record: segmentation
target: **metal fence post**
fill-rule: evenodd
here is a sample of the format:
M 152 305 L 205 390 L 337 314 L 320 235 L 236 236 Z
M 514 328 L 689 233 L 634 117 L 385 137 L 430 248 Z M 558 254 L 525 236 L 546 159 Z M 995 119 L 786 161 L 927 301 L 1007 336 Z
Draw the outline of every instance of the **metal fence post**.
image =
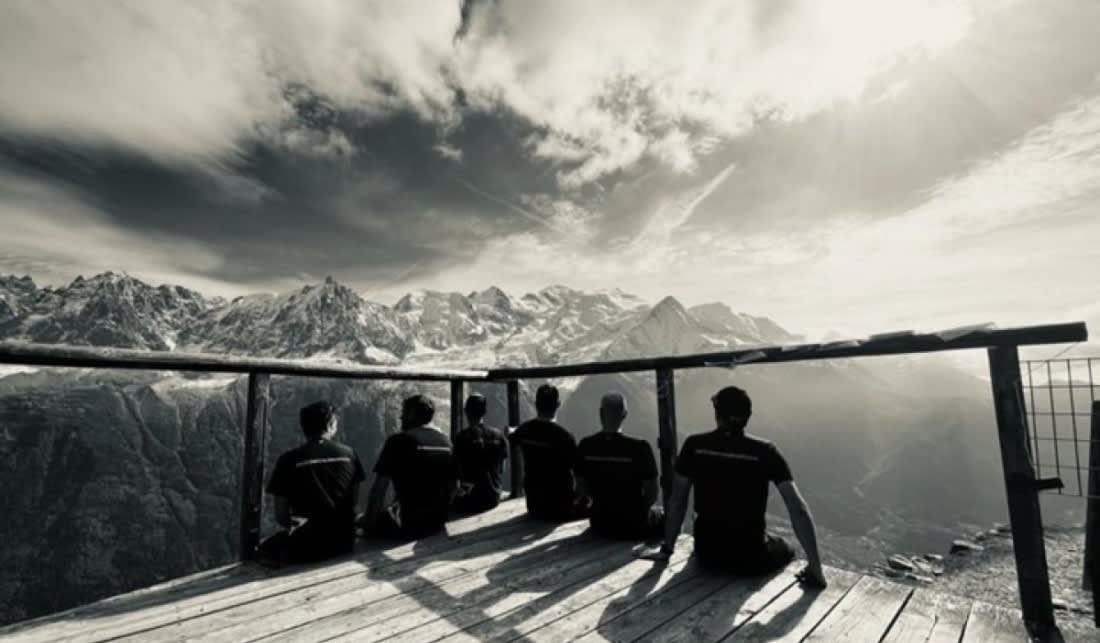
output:
M 242 561 L 253 560 L 256 556 L 261 534 L 262 520 L 264 467 L 270 427 L 268 419 L 270 397 L 270 376 L 265 373 L 250 373 L 248 380 L 248 395 L 242 459 L 240 532 L 240 557 Z
M 1018 352 L 1016 345 L 988 348 L 988 356 L 999 442 L 1003 468 L 1022 610 L 1025 622 L 1031 630 L 1043 632 L 1052 630 L 1055 626 L 1039 499 L 1035 473 L 1028 450 Z
M 508 438 L 509 449 L 511 497 L 516 498 L 524 495 L 523 469 L 520 461 L 519 445 L 514 442 L 509 434 Z M 506 384 L 508 415 L 508 427 L 512 430 L 520 424 L 520 410 L 519 381 L 510 379 Z
M 677 436 L 675 401 L 675 373 L 671 368 L 656 369 L 656 382 L 659 430 L 658 445 L 660 453 L 661 475 L 660 479 L 663 505 L 667 508 L 672 485 L 674 463 L 678 445 Z

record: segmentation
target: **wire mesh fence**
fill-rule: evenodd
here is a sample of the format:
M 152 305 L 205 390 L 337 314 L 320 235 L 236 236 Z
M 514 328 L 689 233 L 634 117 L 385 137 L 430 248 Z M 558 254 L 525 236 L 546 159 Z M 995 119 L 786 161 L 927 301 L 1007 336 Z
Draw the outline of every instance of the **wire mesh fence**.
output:
M 1100 466 L 1090 466 L 1090 449 L 1100 449 L 1100 437 L 1092 434 L 1094 404 L 1100 396 L 1100 357 L 1069 358 L 1021 361 L 1021 377 L 1027 421 L 1028 438 L 1037 478 L 1060 478 L 1064 484 L 1063 488 L 1048 491 L 1056 494 L 1084 497 L 1100 497 L 1089 493 L 1089 475 L 1100 476 Z

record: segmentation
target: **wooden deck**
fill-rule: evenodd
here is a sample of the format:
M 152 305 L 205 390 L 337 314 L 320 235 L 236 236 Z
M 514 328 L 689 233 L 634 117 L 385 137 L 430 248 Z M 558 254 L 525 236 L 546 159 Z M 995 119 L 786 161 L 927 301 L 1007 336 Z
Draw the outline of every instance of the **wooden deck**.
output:
M 750 580 L 704 572 L 691 561 L 688 536 L 667 565 L 633 559 L 630 544 L 603 541 L 587 534 L 585 521 L 553 526 L 525 519 L 522 501 L 509 501 L 493 512 L 449 523 L 448 533 L 416 543 L 386 548 L 365 546 L 347 559 L 310 567 L 273 571 L 253 566 L 236 566 L 194 576 L 0 630 L 2 640 L 28 642 L 63 641 L 449 641 L 824 641 L 947 642 L 1028 641 L 1018 612 L 836 569 L 828 569 L 829 588 L 806 592 L 793 581 L 794 566 L 772 577 Z

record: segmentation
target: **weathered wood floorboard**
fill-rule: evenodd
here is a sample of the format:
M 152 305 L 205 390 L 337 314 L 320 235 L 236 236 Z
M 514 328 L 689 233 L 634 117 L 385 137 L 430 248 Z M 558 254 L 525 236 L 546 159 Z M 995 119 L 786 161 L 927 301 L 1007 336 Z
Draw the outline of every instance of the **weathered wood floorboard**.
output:
M 993 641 L 1008 643 L 1027 643 L 1030 639 L 1023 623 L 1021 613 L 1016 610 L 1009 610 L 978 601 L 974 601 L 968 617 L 962 639 L 962 643 L 975 643 Z
M 828 588 L 810 591 L 796 585 L 793 566 L 768 578 L 736 578 L 701 570 L 691 558 L 691 538 L 685 535 L 672 560 L 660 564 L 633 558 L 633 543 L 602 540 L 589 533 L 584 521 L 555 525 L 525 519 L 523 502 L 505 502 L 499 510 L 450 523 L 447 534 L 399 546 L 371 545 L 335 562 L 276 572 L 247 565 L 218 569 L 0 630 L 3 641 L 38 642 L 159 641 L 244 642 L 335 641 L 421 643 L 483 641 L 554 641 L 676 643 L 700 641 L 882 641 L 886 643 L 949 643 L 985 641 L 1028 641 L 1020 612 L 827 567 Z
M 772 576 L 758 579 L 739 579 L 695 605 L 674 619 L 659 625 L 638 639 L 636 643 L 692 643 L 700 641 L 717 641 L 723 638 L 784 593 L 791 590 L 796 581 L 793 575 L 794 565 Z
M 942 594 L 938 594 L 926 588 L 919 588 L 914 591 L 902 612 L 884 639 L 882 643 L 959 643 L 971 605 L 970 600 Z

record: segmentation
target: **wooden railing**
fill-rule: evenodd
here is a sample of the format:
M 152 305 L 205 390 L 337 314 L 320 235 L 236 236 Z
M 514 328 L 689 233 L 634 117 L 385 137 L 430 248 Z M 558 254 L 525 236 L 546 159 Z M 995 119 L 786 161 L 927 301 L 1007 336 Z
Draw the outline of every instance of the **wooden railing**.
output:
M 397 366 L 354 365 L 199 354 L 138 351 L 119 349 L 0 343 L 0 364 L 66 367 L 247 373 L 249 379 L 242 468 L 240 547 L 243 560 L 253 556 L 260 539 L 264 467 L 270 427 L 268 415 L 271 375 L 330 378 L 450 381 L 451 427 L 452 436 L 461 426 L 465 381 L 493 381 L 506 383 L 509 426 L 520 424 L 519 380 L 646 371 L 655 372 L 658 409 L 661 485 L 667 501 L 677 446 L 675 398 L 675 370 L 679 369 L 892 355 L 981 348 L 987 349 L 1023 614 L 1030 627 L 1044 629 L 1054 625 L 1054 621 L 1038 495 L 1044 481 L 1037 480 L 1027 439 L 1018 350 L 1018 346 L 1078 342 L 1088 339 L 1084 322 L 1071 323 L 995 330 L 984 326 L 918 334 L 908 331 L 875 335 L 862 339 L 810 344 L 750 347 L 738 350 L 689 355 L 517 368 L 473 369 L 416 369 Z M 522 471 L 512 470 L 512 493 L 518 497 L 523 491 Z

